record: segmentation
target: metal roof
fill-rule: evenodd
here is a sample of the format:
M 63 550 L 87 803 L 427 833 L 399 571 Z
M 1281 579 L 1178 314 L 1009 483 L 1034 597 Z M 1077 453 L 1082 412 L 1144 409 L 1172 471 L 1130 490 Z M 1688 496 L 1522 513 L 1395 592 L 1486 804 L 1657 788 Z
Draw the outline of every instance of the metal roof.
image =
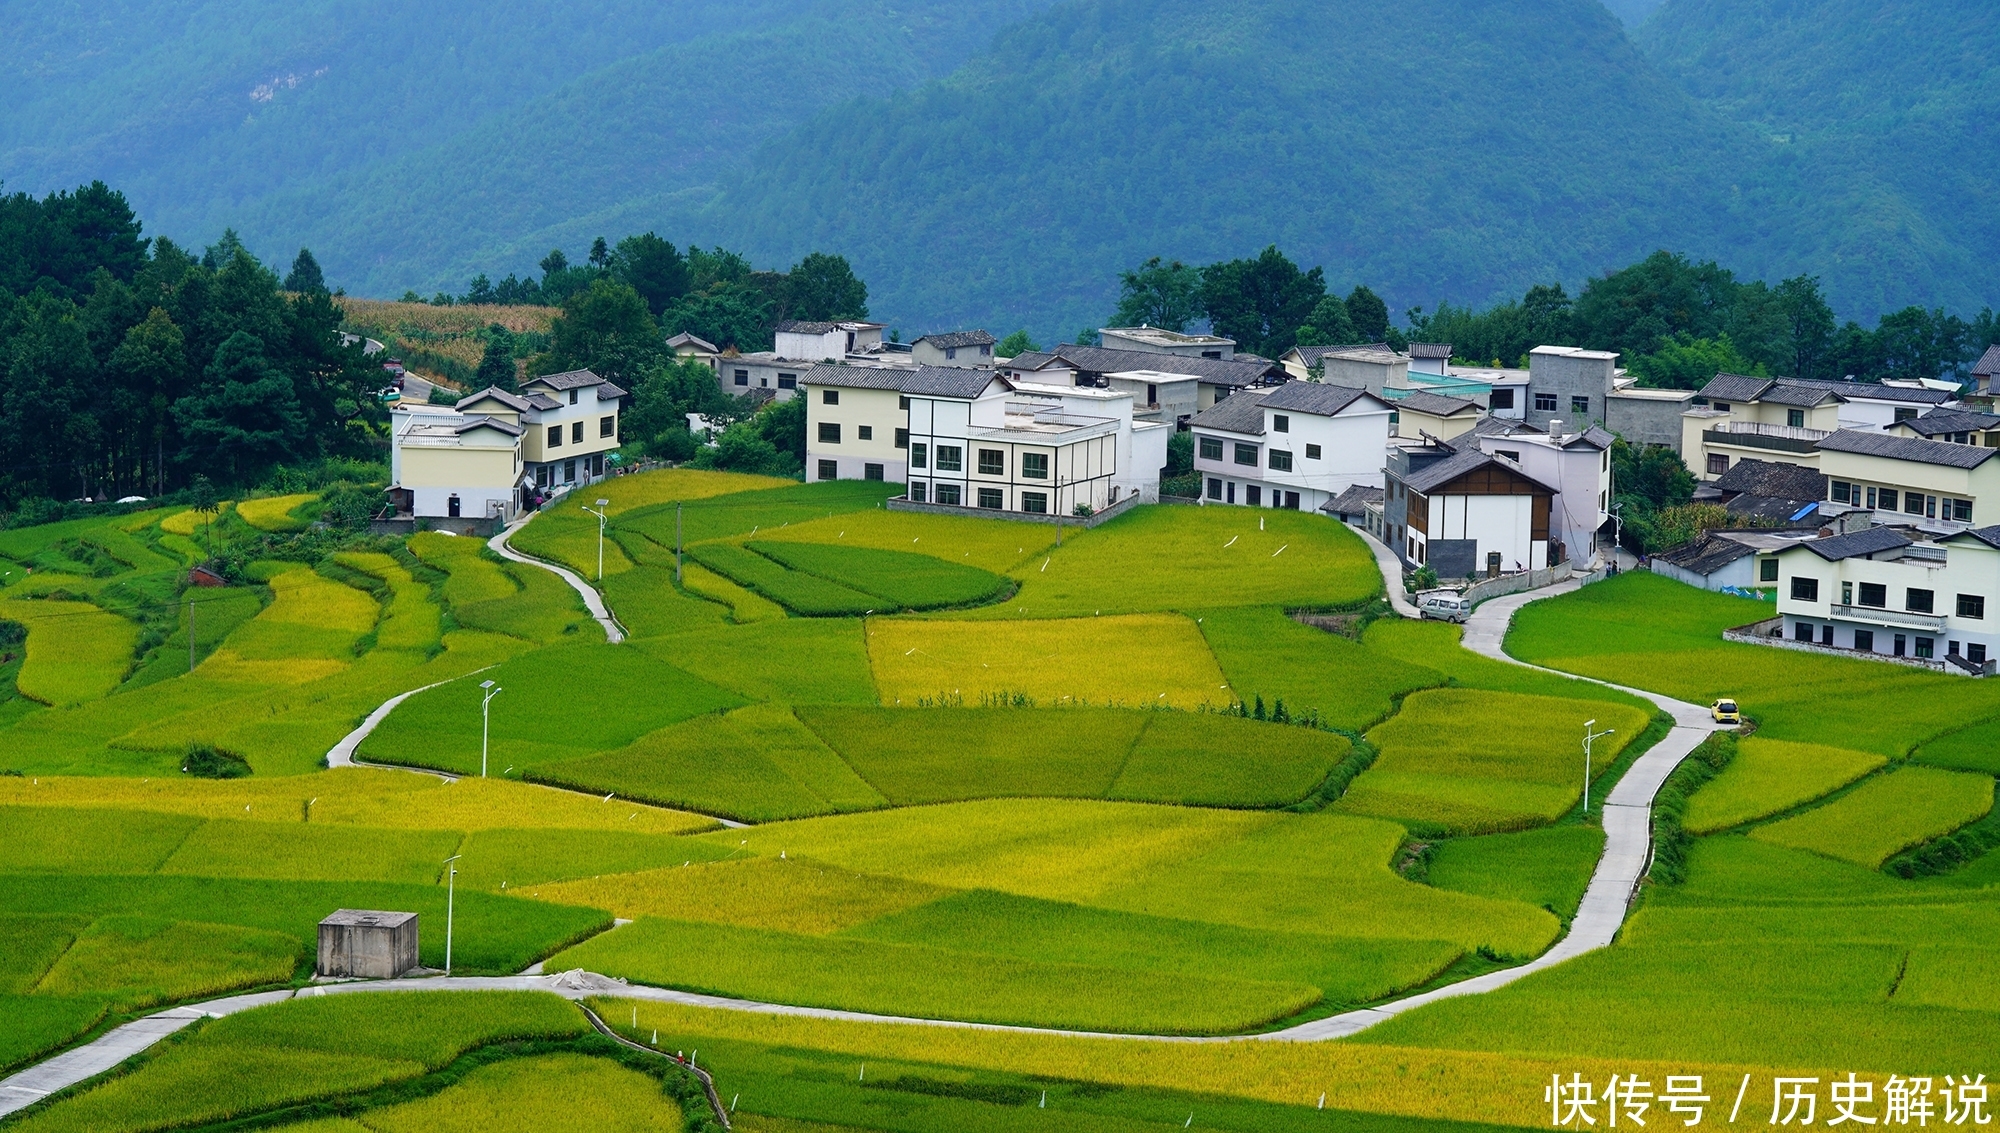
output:
M 1408 344 L 1408 354 L 1409 358 L 1442 359 L 1449 359 L 1452 355 L 1452 343 L 1421 343 L 1413 342 Z

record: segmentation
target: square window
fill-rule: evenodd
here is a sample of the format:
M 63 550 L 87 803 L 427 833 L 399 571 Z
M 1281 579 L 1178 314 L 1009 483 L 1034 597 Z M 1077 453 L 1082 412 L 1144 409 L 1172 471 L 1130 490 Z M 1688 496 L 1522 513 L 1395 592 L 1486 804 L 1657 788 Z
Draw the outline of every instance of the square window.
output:
M 817 438 L 819 443 L 832 444 L 838 444 L 841 440 L 841 427 L 839 423 L 833 422 L 820 422 L 817 427 Z
M 1815 634 L 1811 624 L 1804 622 L 1795 623 L 1794 635 L 1796 640 L 1810 642 L 1814 640 Z
M 572 422 L 571 431 L 571 442 L 581 444 L 583 440 L 584 425 L 582 421 Z
M 982 448 L 978 450 L 978 470 L 981 475 L 996 476 L 1005 475 L 1005 454 L 1003 450 Z
M 1834 480 L 1831 484 L 1831 499 L 1835 502 L 1850 503 L 1853 493 L 1853 485 L 1848 482 Z
M 954 445 L 938 445 L 936 449 L 936 470 L 955 472 L 962 470 L 962 447 Z
M 1967 660 L 1976 664 L 1984 664 L 1987 659 L 1987 646 L 1983 644 L 1968 644 L 1966 652 Z
M 1819 583 L 1816 578 L 1796 576 L 1791 580 L 1791 598 L 1796 601 L 1813 602 L 1818 601 L 1818 591 Z
M 1550 393 L 1536 393 L 1534 397 L 1535 408 L 1536 412 L 1555 412 L 1558 407 L 1557 395 Z
M 1020 457 L 1020 473 L 1023 478 L 1042 479 L 1046 480 L 1049 476 L 1049 455 L 1045 453 L 1023 453 Z
M 838 468 L 837 461 L 833 460 L 822 459 L 817 461 L 817 479 L 824 481 L 838 480 Z
M 1925 613 L 1932 613 L 1934 608 L 1934 592 L 1929 589 L 1906 588 L 1906 610 L 1910 612 Z
M 1854 648 L 1859 651 L 1874 652 L 1874 638 L 1873 631 L 1867 630 L 1856 630 L 1854 634 Z
M 1916 418 L 1919 412 L 1914 408 L 1899 407 L 1894 410 L 1894 421 L 1899 422 Z
M 921 481 L 912 481 L 908 487 L 908 498 L 914 502 L 925 502 L 927 485 Z
M 1245 503 L 1249 506 L 1261 506 L 1261 487 L 1257 485 L 1246 485 L 1244 491 Z
M 735 385 L 745 387 L 749 385 L 749 372 L 746 370 L 734 370 L 733 380 Z
M 616 416 L 607 416 L 600 418 L 599 426 L 599 437 L 604 438 L 614 437 L 616 430 Z
M 1918 492 L 1905 492 L 1904 497 L 1904 513 L 1914 515 L 1923 515 L 1925 496 Z
M 1789 427 L 1799 428 L 1805 426 L 1805 412 L 1801 409 L 1791 409 L 1787 411 L 1787 423 Z
M 1576 414 L 1588 416 L 1590 410 L 1590 399 L 1586 396 L 1571 396 L 1571 411 Z
M 908 396 L 899 396 L 899 409 L 907 411 L 910 407 L 910 400 Z
M 1859 606 L 1881 609 L 1886 607 L 1886 584 L 1862 582 L 1859 587 Z
M 1293 466 L 1292 453 L 1273 449 L 1269 451 L 1268 458 L 1269 468 L 1275 471 L 1291 471 Z
M 1247 466 L 1254 467 L 1258 464 L 1258 448 L 1255 444 L 1237 443 L 1234 446 L 1234 463 Z
M 1305 448 L 1305 455 L 1307 459 L 1312 460 L 1322 459 L 1322 447 L 1318 444 L 1307 444 Z
M 1931 659 L 1934 655 L 1934 639 L 1927 637 L 1917 637 L 1914 643 L 1914 656 L 1923 659 Z
M 1884 488 L 1877 494 L 1878 505 L 1881 510 L 1898 511 L 1899 501 L 1899 495 L 1896 490 Z
M 780 373 L 778 376 L 778 389 L 795 390 L 797 387 L 797 374 L 790 374 Z
M 563 431 L 560 425 L 547 427 L 546 441 L 547 447 L 560 447 L 562 443 Z
M 1199 455 L 1204 459 L 1218 461 L 1224 459 L 1224 445 L 1222 439 L 1215 437 L 1203 436 L 1198 439 Z
M 1288 415 L 1280 414 L 1273 414 L 1273 430 L 1276 432 L 1289 432 L 1289 419 Z
M 1779 561 L 1775 558 L 1766 558 L 1760 564 L 1760 580 L 1766 582 L 1776 582 L 1779 578 Z
M 880 482 L 884 480 L 884 465 L 877 463 L 866 463 L 864 467 L 864 480 Z
M 903 428 L 897 428 L 894 432 L 894 447 L 899 448 L 907 448 L 909 445 L 909 439 L 908 430 Z
M 1494 410 L 1512 410 L 1515 406 L 1514 391 L 1510 389 L 1494 389 L 1490 394 L 1489 409 Z
M 927 468 L 927 444 L 920 442 L 910 443 L 910 465 L 914 468 Z
M 857 439 L 861 441 L 867 441 L 872 440 L 872 426 L 868 425 L 859 425 L 857 428 Z
M 1712 476 L 1719 476 L 1728 471 L 1728 463 L 1729 459 L 1726 454 L 1709 454 L 1706 459 L 1706 472 Z
M 1208 499 L 1221 501 L 1223 493 L 1222 486 L 1223 482 L 1218 478 L 1208 478 L 1206 482 L 1206 494 Z
M 1984 613 L 1984 595 L 1958 594 L 1956 602 L 1956 612 L 1958 617 L 1972 619 L 1983 619 Z
M 935 502 L 940 505 L 951 506 L 959 506 L 961 502 L 961 490 L 959 485 L 953 484 L 936 484 L 935 489 Z
M 834 405 L 839 404 L 839 391 L 834 389 L 826 389 L 822 391 L 822 403 L 826 405 Z
M 1950 501 L 1950 518 L 1956 522 L 1967 523 L 1972 523 L 1972 502 L 1968 500 L 1955 499 Z
M 996 488 L 979 488 L 977 494 L 977 506 L 983 509 L 997 510 L 1002 508 L 1004 503 L 1004 493 L 1002 489 Z
M 1024 513 L 1039 514 L 1046 514 L 1048 510 L 1047 493 L 1035 492 L 1023 492 L 1021 496 L 1021 509 Z

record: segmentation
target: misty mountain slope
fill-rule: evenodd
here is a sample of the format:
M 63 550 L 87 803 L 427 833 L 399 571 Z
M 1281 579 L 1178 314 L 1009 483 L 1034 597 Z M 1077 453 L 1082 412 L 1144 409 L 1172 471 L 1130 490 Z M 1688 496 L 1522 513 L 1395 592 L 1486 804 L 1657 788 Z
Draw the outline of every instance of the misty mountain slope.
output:
M 759 255 L 778 260 L 810 246 L 839 247 L 857 261 L 883 313 L 924 329 L 989 319 L 1005 308 L 1052 335 L 1104 317 L 1120 270 L 1156 253 L 1196 261 L 1247 254 L 1273 241 L 1341 286 L 1363 279 L 1401 301 L 1484 300 L 1542 278 L 1576 279 L 1666 246 L 1720 254 L 1737 224 L 1725 185 L 1755 160 L 1756 151 L 1648 66 L 1598 0 L 1421 0 L 1389 6 L 1355 0 L 1305 5 L 1289 0 L 1078 0 L 1023 22 L 952 79 L 838 113 L 769 143 L 708 208 L 706 220 Z

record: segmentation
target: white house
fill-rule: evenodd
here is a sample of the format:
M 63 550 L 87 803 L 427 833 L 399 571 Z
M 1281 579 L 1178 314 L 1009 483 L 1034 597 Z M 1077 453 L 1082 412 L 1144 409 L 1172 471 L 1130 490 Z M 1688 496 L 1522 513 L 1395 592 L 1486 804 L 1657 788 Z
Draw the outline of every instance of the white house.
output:
M 1782 579 L 1778 587 L 1778 609 L 1788 639 L 1875 654 L 1959 664 L 1961 668 L 1981 668 L 2000 653 L 2000 635 L 1994 624 L 2000 617 L 2000 525 L 1957 532 L 1930 542 L 1915 541 L 1901 531 L 1877 527 L 1805 542 L 1777 553 Z
M 1242 390 L 1194 417 L 1189 425 L 1195 439 L 1194 467 L 1203 479 L 1203 502 L 1317 510 L 1355 484 L 1376 482 L 1381 472 L 1381 454 L 1390 433 L 1391 405 L 1363 389 L 1294 380 L 1278 388 Z
M 926 335 L 916 339 L 911 344 L 911 361 L 918 365 L 964 367 L 991 367 L 995 361 L 993 349 L 997 341 L 988 331 L 976 330 Z
M 806 475 L 809 481 L 860 479 L 907 483 L 908 454 L 907 401 L 901 390 L 914 370 L 842 365 L 817 365 L 805 374 L 801 387 L 807 399 Z
M 883 325 L 860 321 L 810 322 L 804 321 L 781 321 L 775 325 L 774 355 L 783 359 L 815 361 L 840 360 L 851 354 L 867 352 L 871 347 L 880 348 Z
M 391 479 L 388 492 L 398 514 L 425 519 L 496 519 L 509 522 L 520 513 L 523 466 L 520 443 L 523 427 L 506 415 L 459 411 L 452 407 L 402 403 L 391 414 Z
M 1104 387 L 1131 395 L 1135 420 L 1151 420 L 1182 424 L 1189 422 L 1198 410 L 1200 394 L 1200 380 L 1193 376 L 1154 370 L 1138 370 L 1105 374 L 1100 379 Z
M 1477 430 L 1477 447 L 1482 451 L 1508 460 L 1531 479 L 1556 490 L 1551 502 L 1550 537 L 1575 564 L 1588 565 L 1601 552 L 1610 553 L 1610 539 L 1598 536 L 1610 517 L 1611 479 L 1610 449 L 1614 438 L 1602 428 L 1592 426 L 1581 432 L 1568 431 L 1565 420 L 1552 419 L 1544 432 L 1521 426 Z
M 521 396 L 528 406 L 521 416 L 523 461 L 530 481 L 544 496 L 604 477 L 606 471 L 605 456 L 619 447 L 619 415 L 625 391 L 586 369 L 534 378 L 522 384 Z M 491 390 L 473 396 L 478 399 L 499 392 Z
M 1430 565 L 1441 578 L 1491 577 L 1545 568 L 1559 559 L 1559 541 L 1552 541 L 1552 504 L 1558 489 L 1525 473 L 1518 463 L 1471 446 L 1393 446 L 1385 479 L 1383 505 L 1385 542 L 1412 566 Z

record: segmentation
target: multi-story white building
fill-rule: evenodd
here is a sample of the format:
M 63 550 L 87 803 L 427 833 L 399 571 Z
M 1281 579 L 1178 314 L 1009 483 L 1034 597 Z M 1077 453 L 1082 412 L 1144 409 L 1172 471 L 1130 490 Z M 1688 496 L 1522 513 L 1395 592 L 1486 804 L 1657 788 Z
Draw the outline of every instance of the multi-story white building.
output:
M 1776 601 L 1787 639 L 1874 654 L 1959 664 L 1960 668 L 1979 669 L 2000 652 L 2000 525 L 1952 533 L 1930 542 L 1915 541 L 1902 531 L 1881 526 L 1805 542 L 1776 552 L 1780 576 Z
M 1383 449 L 1390 434 L 1391 405 L 1363 389 L 1295 380 L 1274 389 L 1252 389 L 1239 392 L 1194 417 L 1189 425 L 1195 439 L 1194 468 L 1203 477 L 1203 502 L 1316 510 L 1355 484 L 1379 481 Z
M 1564 419 L 1551 419 L 1543 432 L 1522 427 L 1481 429 L 1477 434 L 1478 450 L 1506 459 L 1535 481 L 1555 489 L 1549 520 L 1550 536 L 1576 565 L 1587 565 L 1611 550 L 1609 534 L 1600 537 L 1610 516 L 1612 482 L 1610 452 L 1614 437 L 1603 429 L 1593 425 L 1579 432 L 1570 430 Z
M 619 447 L 619 414 L 626 391 L 585 369 L 534 378 L 522 384 L 521 396 L 528 406 L 521 416 L 523 461 L 532 484 L 543 496 L 603 477 L 606 455 Z
M 908 402 L 902 388 L 916 371 L 862 366 L 820 365 L 807 371 L 801 387 L 807 399 L 806 473 L 809 481 L 860 479 L 908 483 Z M 990 371 L 967 371 L 991 378 Z
M 511 404 L 498 404 L 493 397 L 500 391 L 490 390 L 459 403 L 463 408 L 410 403 L 398 406 L 391 414 L 392 433 L 390 498 L 397 514 L 423 519 L 496 519 L 509 522 L 519 514 L 523 501 L 519 487 L 523 480 L 521 440 L 523 429 L 516 419 L 526 406 L 513 398 Z
M 781 321 L 774 327 L 774 353 L 781 358 L 815 361 L 839 360 L 856 353 L 865 353 L 871 348 L 880 348 L 883 325 L 858 320 L 821 322 Z

